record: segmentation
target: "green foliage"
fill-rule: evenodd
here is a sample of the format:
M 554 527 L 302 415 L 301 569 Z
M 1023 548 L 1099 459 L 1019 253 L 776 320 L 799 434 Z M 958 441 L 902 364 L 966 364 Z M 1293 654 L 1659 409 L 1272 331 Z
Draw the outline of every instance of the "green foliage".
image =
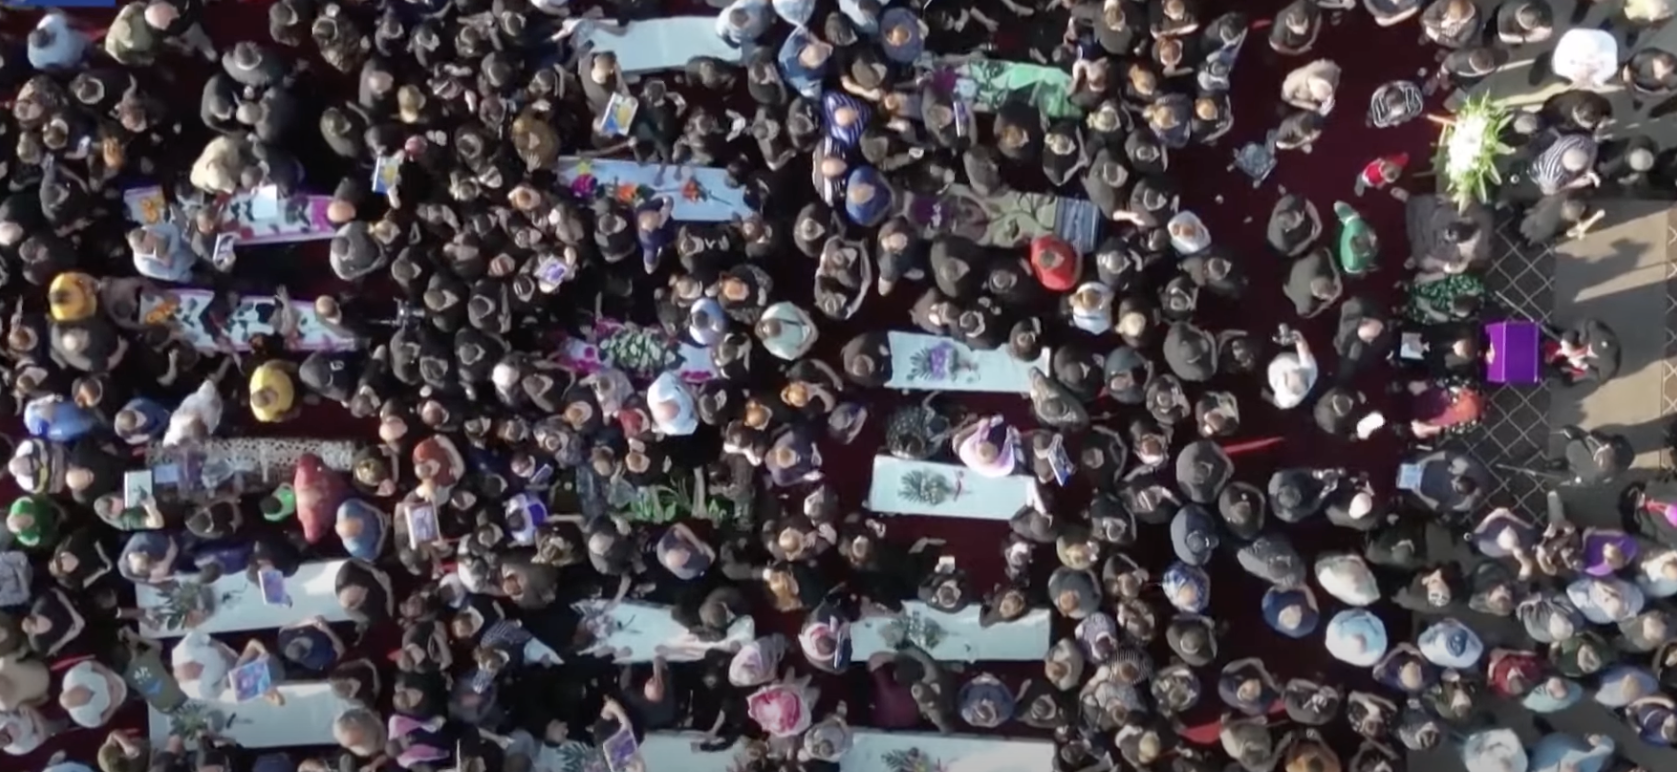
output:
M 1488 201 L 1495 187 L 1503 182 L 1496 164 L 1513 150 L 1501 141 L 1501 133 L 1512 119 L 1510 112 L 1482 95 L 1470 99 L 1459 108 L 1441 133 L 1434 158 L 1434 165 L 1448 195 L 1460 209 Z

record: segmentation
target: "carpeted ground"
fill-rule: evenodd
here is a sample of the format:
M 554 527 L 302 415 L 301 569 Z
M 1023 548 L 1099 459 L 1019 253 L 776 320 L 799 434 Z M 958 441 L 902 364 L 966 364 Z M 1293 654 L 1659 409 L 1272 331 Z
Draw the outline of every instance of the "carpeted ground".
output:
M 1264 245 L 1264 221 L 1282 189 L 1310 198 L 1328 219 L 1336 198 L 1354 202 L 1382 236 L 1381 270 L 1351 282 L 1347 292 L 1394 302 L 1405 250 L 1401 204 L 1380 192 L 1352 200 L 1352 179 L 1374 156 L 1407 151 L 1412 171 L 1429 159 L 1432 130 L 1424 120 L 1379 132 L 1364 125 L 1367 98 L 1380 83 L 1396 79 L 1417 79 L 1417 71 L 1432 64 L 1432 49 L 1419 44 L 1415 23 L 1379 30 L 1360 8 L 1323 30 L 1315 56 L 1283 60 L 1268 50 L 1263 29 L 1254 31 L 1233 74 L 1235 128 L 1216 145 L 1173 154 L 1171 171 L 1183 188 L 1183 205 L 1204 219 L 1219 243 L 1232 247 L 1250 277 L 1250 288 L 1241 303 L 1203 302 L 1201 323 L 1213 330 L 1241 327 L 1266 340 L 1279 321 L 1294 322 L 1329 360 L 1336 312 L 1299 325 L 1280 289 L 1285 264 Z M 1219 377 L 1207 387 L 1235 391 L 1243 407 L 1241 440 L 1281 436 L 1279 445 L 1238 457 L 1238 478 L 1263 486 L 1274 468 L 1301 465 L 1342 467 L 1369 473 L 1377 486 L 1389 491 L 1399 447 L 1391 437 L 1354 444 L 1324 437 L 1303 409 L 1282 413 L 1261 402 L 1257 377 Z M 1279 678 L 1313 674 L 1354 689 L 1366 681 L 1365 673 L 1333 663 L 1316 639 L 1295 643 L 1270 632 L 1256 611 L 1264 585 L 1244 574 L 1227 550 L 1212 562 L 1214 615 L 1228 621 L 1222 657 L 1263 656 Z M 1318 57 L 1334 59 L 1346 68 L 1335 112 L 1329 117 L 1324 136 L 1311 154 L 1283 153 L 1278 168 L 1259 190 L 1229 166 L 1233 149 L 1262 136 L 1280 121 L 1279 86 L 1287 71 Z M 910 542 L 921 535 L 941 538 L 982 590 L 1002 578 L 999 548 L 1006 536 L 1006 524 L 923 518 L 894 519 L 892 538 Z M 850 447 L 823 447 L 828 482 L 855 508 L 867 486 L 871 457 L 881 438 L 878 422 L 903 395 L 877 392 L 865 395 L 875 420 Z M 915 290 L 904 286 L 888 298 L 869 298 L 858 318 L 824 328 L 818 354 L 832 361 L 839 346 L 861 330 L 908 329 L 907 309 Z M 242 39 L 267 40 L 265 2 L 223 2 L 209 9 L 208 29 L 220 47 Z M 335 408 L 317 408 L 273 433 L 328 438 L 366 438 L 371 428 Z M 197 94 L 207 64 L 176 60 L 169 91 L 178 94 L 182 120 L 196 124 Z M 1355 537 L 1320 521 L 1289 530 L 1305 555 L 1356 544 Z M 36 769 L 53 749 L 90 761 L 104 731 L 78 730 L 65 733 L 40 755 L 16 760 Z M 808 301 L 812 265 L 795 255 L 772 267 L 778 286 L 790 299 Z M 1146 567 L 1160 572 L 1171 559 L 1168 538 L 1162 528 L 1147 530 L 1132 555 Z M 353 93 L 351 80 L 317 63 L 316 72 L 303 85 L 311 100 Z M 298 260 L 328 276 L 322 248 L 311 248 L 253 250 L 241 259 Z M 793 213 L 811 194 L 802 162 L 784 172 Z M 970 400 L 975 409 L 994 409 L 1028 423 L 1028 407 L 1013 397 Z M 827 683 L 824 694 L 848 700 L 853 709 L 867 701 L 865 678 L 850 684 Z M 1377 367 L 1357 381 L 1370 398 L 1380 402 L 1392 373 Z M 339 174 L 360 171 L 310 164 L 310 189 L 329 190 Z M 1088 493 L 1075 483 L 1054 497 L 1061 513 L 1078 512 Z M 1214 721 L 1219 710 L 1208 671 L 1206 697 L 1189 724 Z M 180 143 L 180 169 L 188 165 L 206 136 L 200 128 Z M 1024 663 L 995 669 L 1011 681 L 1041 673 L 1039 665 Z M 1265 0 L 1244 7 L 1254 20 L 1267 20 L 1283 3 Z M 131 705 L 118 722 L 144 732 L 144 711 Z M 389 636 L 373 636 L 364 647 L 374 657 L 389 649 Z M 998 34 L 999 58 L 1006 58 L 1018 32 Z M 108 21 L 107 13 L 77 15 L 91 30 Z M 715 12 L 671 2 L 664 14 Z M 1042 189 L 1043 181 L 1034 171 L 1018 181 L 1021 188 Z M 795 630 L 797 620 L 789 617 L 760 625 Z M 1216 1 L 1204 18 L 1236 4 Z M 1322 596 L 1324 617 L 1334 611 L 1332 598 Z M 1095 414 L 1109 411 L 1112 406 L 1104 401 L 1090 407 Z M 1002 734 L 1031 732 L 1015 724 Z M 1155 656 L 1169 658 L 1161 640 Z M 320 156 L 303 148 L 305 159 Z

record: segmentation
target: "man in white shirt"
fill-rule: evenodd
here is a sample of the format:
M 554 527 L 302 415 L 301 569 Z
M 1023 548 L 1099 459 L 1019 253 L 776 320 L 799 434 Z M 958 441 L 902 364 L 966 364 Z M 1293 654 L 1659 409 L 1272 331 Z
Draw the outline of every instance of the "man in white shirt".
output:
M 1319 375 L 1318 365 L 1302 335 L 1289 329 L 1283 328 L 1281 341 L 1283 345 L 1289 342 L 1294 346 L 1294 351 L 1284 351 L 1273 358 L 1267 367 L 1268 397 L 1277 408 L 1288 409 L 1301 405 L 1313 389 Z
M 175 677 L 184 693 L 194 699 L 213 699 L 227 687 L 229 675 L 238 659 L 237 654 L 229 647 L 211 638 L 200 630 L 193 630 L 181 639 L 172 650 L 170 659 Z

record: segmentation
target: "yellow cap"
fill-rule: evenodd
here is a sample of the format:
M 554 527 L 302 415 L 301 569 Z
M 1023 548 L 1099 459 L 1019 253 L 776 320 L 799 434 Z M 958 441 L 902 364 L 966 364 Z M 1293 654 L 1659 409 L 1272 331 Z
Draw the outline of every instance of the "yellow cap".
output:
M 48 294 L 49 312 L 53 321 L 63 323 L 81 321 L 93 316 L 98 311 L 97 291 L 98 283 L 94 278 L 84 273 L 76 272 L 66 272 L 55 276 L 49 286 Z
M 257 420 L 264 422 L 278 422 L 291 410 L 295 400 L 295 390 L 291 375 L 282 362 L 270 361 L 256 368 L 250 377 L 249 390 L 251 395 L 250 408 Z M 256 395 L 266 389 L 270 397 L 263 405 L 258 405 Z

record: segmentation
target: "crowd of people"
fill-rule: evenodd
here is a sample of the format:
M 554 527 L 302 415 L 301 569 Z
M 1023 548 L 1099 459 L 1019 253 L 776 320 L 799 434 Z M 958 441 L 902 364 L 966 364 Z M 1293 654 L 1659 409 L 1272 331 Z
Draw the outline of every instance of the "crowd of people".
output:
M 1505 184 L 1484 204 L 1423 209 L 1405 152 L 1374 157 L 1333 205 L 1283 190 L 1267 219 L 1267 246 L 1223 243 L 1180 200 L 1173 155 L 1229 152 L 1231 72 L 1251 56 L 1285 63 L 1268 151 L 1312 152 L 1336 104 L 1367 105 L 1367 125 L 1387 129 L 1420 119 L 1433 95 L 1471 83 L 1570 27 L 1545 1 L 1314 0 L 1216 13 L 1197 0 L 733 1 L 710 13 L 734 60 L 702 55 L 655 72 L 627 72 L 593 34 L 672 15 L 657 3 L 623 0 L 597 10 L 558 0 L 273 1 L 264 40 L 218 41 L 204 30 L 208 8 L 199 0 L 136 0 L 96 31 L 84 18 L 41 12 L 0 73 L 10 106 L 1 149 L 0 260 L 6 280 L 4 407 L 23 418 L 6 467 L 16 488 L 0 550 L 0 749 L 53 772 L 447 770 L 666 772 L 639 753 L 651 736 L 680 731 L 739 770 L 841 769 L 860 730 L 1053 738 L 1055 770 L 1396 772 L 1409 751 L 1453 745 L 1469 772 L 1603 772 L 1635 767 L 1610 738 L 1553 731 L 1524 744 L 1492 712 L 1510 703 L 1539 717 L 1590 700 L 1620 715 L 1644 744 L 1677 744 L 1677 617 L 1677 489 L 1628 488 L 1622 528 L 1578 528 L 1561 513 L 1514 512 L 1495 494 L 1497 473 L 1451 443 L 1489 410 L 1489 383 L 1487 322 L 1509 317 L 1484 284 L 1497 207 L 1537 243 L 1583 232 L 1597 191 L 1652 195 L 1677 189 L 1675 155 L 1640 136 L 1605 139 L 1613 110 L 1595 90 L 1573 87 L 1508 123 Z M 823 478 L 824 460 L 858 453 L 883 424 L 882 455 L 1034 480 L 1043 492 L 1013 518 L 999 552 L 957 555 L 951 543 L 917 538 Z M 1038 673 L 1021 684 L 934 654 L 934 642 L 905 632 L 889 650 L 855 657 L 857 625 L 902 616 L 907 602 L 944 615 L 974 610 L 995 634 L 1046 610 L 1055 627 Z M 1033 365 L 1023 408 L 985 414 L 955 394 L 900 400 L 890 330 L 915 331 Z M 1087 199 L 1102 219 L 1093 250 L 1056 231 L 969 230 L 957 210 L 920 217 L 902 202 L 958 187 L 981 199 L 1019 189 Z M 682 221 L 676 194 L 592 190 L 558 174 L 577 158 L 722 168 L 746 206 L 729 222 Z M 1325 442 L 1405 442 L 1403 468 L 1288 467 L 1255 481 L 1235 472 L 1251 424 L 1307 413 Z M 1350 14 L 1416 27 L 1438 70 L 1348 94 L 1340 70 L 1377 64 L 1311 58 L 1318 39 Z M 1604 381 L 1618 370 L 1618 338 L 1599 320 L 1573 320 L 1530 351 L 1547 382 Z M 1620 485 L 1632 453 L 1622 438 L 1569 426 L 1562 455 L 1527 472 L 1564 485 Z M 243 241 L 259 199 L 283 208 L 323 192 L 329 259 Z M 1070 76 L 993 100 L 926 73 L 931 58 L 1005 56 Z M 301 602 L 297 576 L 323 564 L 322 611 L 271 631 L 214 624 L 232 601 L 210 589 L 243 580 L 276 609 Z M 1274 332 L 1210 328 L 1207 317 L 1274 288 L 1249 286 L 1250 261 L 1280 261 L 1291 317 Z M 241 748 L 233 691 L 279 723 L 329 720 L 336 748 Z M 1211 615 L 1211 562 L 1222 554 L 1263 584 L 1262 630 L 1234 629 Z M 604 646 L 623 603 L 668 608 L 686 643 L 636 653 Z M 1362 678 L 1277 678 L 1247 643 L 1273 633 Z M 1677 56 L 1646 48 L 1627 55 L 1620 80 L 1643 99 L 1677 94 Z M 632 346 L 587 369 L 555 352 L 605 319 L 636 330 Z M 326 681 L 342 710 L 287 718 L 286 684 Z M 1361 551 L 1317 550 L 1297 535 L 1309 520 L 1360 534 Z M 1362 211 L 1408 207 L 1425 239 L 1376 232 Z M 307 440 L 322 415 L 368 430 L 352 444 Z M 1628 2 L 1628 29 L 1665 21 L 1670 3 Z M 1439 527 L 1464 537 L 1472 558 L 1433 553 Z M 124 708 L 144 702 L 168 730 L 131 725 Z M 197 321 L 179 321 L 185 290 L 209 299 Z M 1519 623 L 1518 640 L 1483 633 L 1495 616 Z M 975 564 L 1005 565 L 995 587 L 975 582 Z M 127 191 L 147 184 L 160 192 L 136 208 Z M 1328 321 L 1332 352 L 1305 337 Z M 1383 372 L 1388 394 L 1359 389 Z M 704 378 L 681 369 L 696 350 Z

